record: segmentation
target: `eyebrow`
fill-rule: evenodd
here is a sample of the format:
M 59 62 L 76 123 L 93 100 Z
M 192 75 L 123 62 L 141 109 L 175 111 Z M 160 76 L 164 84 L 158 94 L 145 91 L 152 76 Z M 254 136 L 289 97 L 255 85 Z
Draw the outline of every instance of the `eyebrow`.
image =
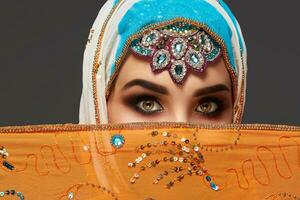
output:
M 122 90 L 125 90 L 131 87 L 135 86 L 139 86 L 153 91 L 158 93 L 166 95 L 169 94 L 169 93 L 166 87 L 162 86 L 146 80 L 140 79 L 135 79 L 129 82 L 124 86 Z
M 222 84 L 218 84 L 216 85 L 207 87 L 199 89 L 195 92 L 193 96 L 195 97 L 200 96 L 206 95 L 209 94 L 218 92 L 223 91 L 230 91 L 230 90 L 226 85 Z
M 146 80 L 140 79 L 134 79 L 125 84 L 125 85 L 122 90 L 125 90 L 130 88 L 134 86 L 139 86 L 153 91 L 161 94 L 168 95 L 169 93 L 166 87 L 163 86 Z M 226 85 L 222 84 L 216 84 L 218 85 L 208 86 L 210 87 L 201 88 L 196 91 L 193 96 L 196 97 L 218 92 L 223 91 L 230 91 L 228 87 Z

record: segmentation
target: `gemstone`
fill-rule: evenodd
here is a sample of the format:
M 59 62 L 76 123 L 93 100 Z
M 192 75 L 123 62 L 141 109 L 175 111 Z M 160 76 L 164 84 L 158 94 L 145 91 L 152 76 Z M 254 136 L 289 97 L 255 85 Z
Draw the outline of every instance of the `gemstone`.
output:
M 186 66 L 184 62 L 180 60 L 176 60 L 178 61 L 174 61 L 171 67 L 170 71 L 173 78 L 177 83 L 181 83 L 183 80 L 187 72 Z
M 165 68 L 168 64 L 170 61 L 170 55 L 168 51 L 164 49 L 160 49 L 162 50 L 157 51 L 154 55 L 152 63 L 152 65 L 154 68 L 154 70 L 161 69 Z
M 219 188 L 215 183 L 211 182 L 210 181 L 210 186 L 213 190 L 218 191 L 219 189 Z
M 187 53 L 186 54 L 185 59 L 186 57 L 186 61 L 193 69 L 200 70 L 202 69 L 205 63 L 205 59 L 201 52 L 199 52 L 193 49 L 189 49 Z
M 116 148 L 120 148 L 124 145 L 125 141 L 124 136 L 120 135 L 113 135 L 111 138 L 111 142 L 112 146 Z
M 182 43 L 176 43 L 175 45 L 175 49 L 177 52 L 181 52 L 183 47 Z
M 183 65 L 176 65 L 175 67 L 175 71 L 177 75 L 181 75 L 183 72 Z
M 196 65 L 199 61 L 199 58 L 197 54 L 191 54 L 190 57 L 191 61 L 193 61 Z
M 185 53 L 187 48 L 187 44 L 185 40 L 182 38 L 175 38 L 172 42 L 171 47 L 172 55 L 177 59 L 179 59 L 184 56 Z
M 152 33 L 148 36 L 147 35 L 146 41 L 149 42 L 150 42 L 155 39 L 155 35 L 156 34 Z
M 143 36 L 142 41 L 142 45 L 143 45 L 147 47 L 154 44 L 159 40 L 160 36 L 160 32 L 156 30 L 153 30 Z
M 209 183 L 211 181 L 211 177 L 210 176 L 206 176 L 206 179 Z
M 159 64 L 162 64 L 166 59 L 166 54 L 160 54 L 158 57 L 156 62 Z

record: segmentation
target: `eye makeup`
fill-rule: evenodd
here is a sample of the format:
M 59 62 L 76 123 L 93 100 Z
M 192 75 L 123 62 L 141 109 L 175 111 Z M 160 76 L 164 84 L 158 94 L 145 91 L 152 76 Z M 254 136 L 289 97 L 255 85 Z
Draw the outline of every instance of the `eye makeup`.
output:
M 128 95 L 125 97 L 123 97 L 123 101 L 124 105 L 138 113 L 143 115 L 146 116 L 154 116 L 164 111 L 164 107 L 161 103 L 161 101 L 159 97 L 155 95 L 144 93 L 140 93 L 142 94 L 136 94 Z M 227 97 L 222 95 L 216 96 L 217 95 L 213 96 L 210 96 L 199 98 L 198 102 L 197 100 L 197 105 L 195 106 L 194 111 L 198 116 L 201 116 L 210 119 L 216 118 L 220 117 L 227 107 Z M 211 112 L 202 112 L 197 110 L 198 107 L 206 103 L 214 103 L 216 107 L 217 107 L 215 111 Z M 140 106 L 144 104 L 142 103 L 147 101 L 151 102 L 155 104 L 153 107 L 159 107 L 159 109 L 155 109 L 154 111 L 147 111 Z
M 208 96 L 210 97 L 205 97 L 200 100 L 198 105 L 196 106 L 195 111 L 196 112 L 205 117 L 211 118 L 215 117 L 219 117 L 226 108 L 225 102 L 224 98 L 220 98 L 216 96 Z M 212 112 L 208 112 L 204 113 L 204 112 L 197 111 L 198 106 L 199 106 L 205 103 L 209 103 L 210 102 L 215 103 L 217 105 L 217 109 L 216 110 Z
M 137 112 L 144 115 L 153 115 L 157 113 L 162 112 L 164 109 L 160 102 L 159 98 L 155 97 L 154 95 L 144 94 L 134 94 L 136 95 L 131 95 L 123 99 L 126 106 L 133 109 Z M 141 102 L 146 102 L 144 101 L 149 101 L 155 103 L 158 107 L 159 105 L 159 109 L 154 111 L 146 111 L 144 110 L 139 106 Z

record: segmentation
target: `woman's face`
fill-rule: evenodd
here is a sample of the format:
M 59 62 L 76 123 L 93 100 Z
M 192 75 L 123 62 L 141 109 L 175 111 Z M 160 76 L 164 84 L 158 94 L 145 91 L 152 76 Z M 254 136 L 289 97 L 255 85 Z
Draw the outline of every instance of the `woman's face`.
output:
M 108 109 L 108 123 L 115 123 L 142 122 L 160 122 L 164 121 L 173 122 L 206 123 L 211 123 L 215 124 L 220 123 L 232 123 L 233 119 L 232 93 L 230 76 L 226 69 L 223 58 L 219 59 L 212 64 L 211 63 L 201 75 L 190 73 L 183 85 L 174 84 L 167 70 L 155 75 L 151 69 L 149 62 L 138 57 L 133 54 L 129 54 L 122 67 L 113 87 L 110 95 L 107 101 Z

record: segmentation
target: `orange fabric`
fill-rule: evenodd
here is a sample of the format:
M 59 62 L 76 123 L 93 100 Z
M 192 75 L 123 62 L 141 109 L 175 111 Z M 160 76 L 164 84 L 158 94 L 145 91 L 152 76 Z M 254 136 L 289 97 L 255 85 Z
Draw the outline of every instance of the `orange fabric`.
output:
M 2 166 L 3 158 L 1 159 L 0 176 L 0 192 L 9 189 L 14 189 L 21 192 L 26 199 L 41 199 L 45 200 L 68 199 L 69 191 L 74 194 L 73 199 L 83 199 L 87 200 L 100 199 L 244 199 L 300 199 L 300 127 L 262 125 L 222 126 L 200 126 L 188 124 L 170 123 L 136 124 L 95 126 L 91 125 L 48 125 L 17 127 L 0 127 L 0 146 L 3 145 L 9 154 L 5 160 L 15 166 L 14 171 Z M 207 168 L 207 173 L 201 176 L 194 173 L 190 176 L 186 173 L 197 154 L 193 149 L 195 144 L 199 147 L 205 161 L 201 166 Z M 120 134 L 125 138 L 125 144 L 118 150 L 111 145 L 111 135 Z M 188 162 L 173 161 L 162 161 L 164 157 L 188 158 Z M 219 191 L 212 190 L 206 178 L 207 175 L 211 176 L 212 181 L 219 187 Z M 175 181 L 173 186 L 169 189 L 165 186 L 171 181 L 177 179 L 181 174 L 185 174 L 181 181 Z M 139 156 L 143 160 L 133 168 L 128 167 L 128 163 L 134 163 Z M 153 183 L 160 174 L 164 174 L 165 171 L 169 172 L 157 184 Z M 133 185 L 129 180 L 139 171 L 139 176 Z M 189 152 L 178 155 L 183 147 L 189 148 Z M 156 166 L 149 167 L 154 160 L 161 160 Z M 176 167 L 182 167 L 182 171 L 178 172 L 171 171 Z M 5 196 L 0 199 L 15 199 L 10 196 Z M 154 136 L 150 133 L 158 130 L 158 135 Z M 182 141 L 183 137 L 189 140 L 188 144 Z M 143 153 L 151 153 L 143 159 Z M 141 172 L 141 166 L 145 166 L 145 170 Z M 182 144 L 179 149 L 177 144 Z M 173 140 L 177 145 L 172 144 Z

